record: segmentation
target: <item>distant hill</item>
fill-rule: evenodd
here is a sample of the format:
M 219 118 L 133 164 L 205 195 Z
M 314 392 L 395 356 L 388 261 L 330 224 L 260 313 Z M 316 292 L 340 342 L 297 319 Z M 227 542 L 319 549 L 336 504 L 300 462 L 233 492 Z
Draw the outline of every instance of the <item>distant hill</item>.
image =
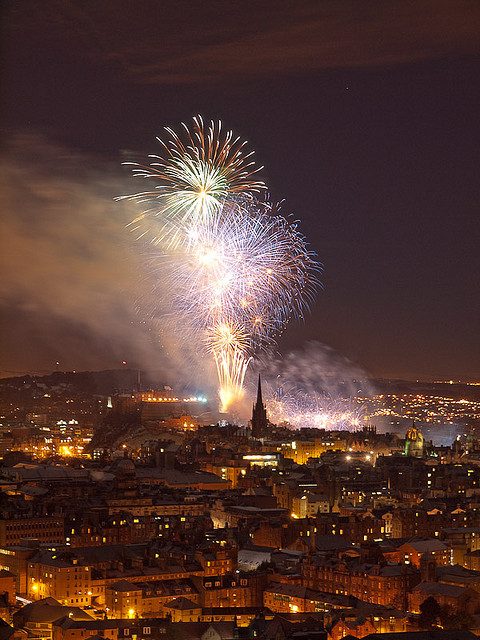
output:
M 31 375 L 0 379 L 0 394 L 10 394 L 16 392 L 43 392 L 55 390 L 61 391 L 63 389 L 81 395 L 110 395 L 119 391 L 131 391 L 137 385 L 137 371 L 129 369 L 75 372 L 55 372 L 45 376 Z M 144 384 L 152 385 L 159 384 L 153 381 L 144 379 Z
M 118 369 L 98 371 L 66 372 L 56 372 L 46 375 L 26 375 L 0 379 L 0 397 L 4 399 L 8 396 L 33 396 L 51 391 L 68 391 L 73 394 L 84 395 L 98 395 L 107 396 L 117 392 L 129 392 L 136 387 L 138 372 L 134 369 Z M 445 397 L 480 401 L 480 385 L 474 385 L 462 383 L 441 383 L 417 381 L 372 379 L 375 392 L 381 394 L 394 394 L 401 395 L 408 394 Z M 163 380 L 161 374 L 141 372 L 141 385 L 143 389 L 161 388 L 170 381 Z

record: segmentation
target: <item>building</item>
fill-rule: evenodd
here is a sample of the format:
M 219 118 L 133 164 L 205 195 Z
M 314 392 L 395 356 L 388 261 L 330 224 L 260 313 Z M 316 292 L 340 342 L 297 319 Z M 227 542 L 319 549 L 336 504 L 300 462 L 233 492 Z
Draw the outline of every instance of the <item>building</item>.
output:
M 350 600 L 346 597 L 336 594 L 320 592 L 301 585 L 281 583 L 272 583 L 264 590 L 264 605 L 275 613 L 282 613 L 287 614 L 324 612 L 332 608 L 341 606 L 347 608 L 353 606 L 354 600 Z
M 56 598 L 64 605 L 84 607 L 91 604 L 92 599 L 91 582 L 91 567 L 86 564 L 84 560 L 71 551 L 61 552 L 39 550 L 28 562 L 27 566 L 26 597 L 30 600 L 44 599 L 49 597 Z
M 61 544 L 65 542 L 64 520 L 63 517 L 8 517 L 0 520 L 0 546 L 2 547 L 19 545 L 24 539 L 35 538 L 41 543 Z
M 468 587 L 461 586 L 436 582 L 422 582 L 415 587 L 409 597 L 409 611 L 416 613 L 420 613 L 420 607 L 423 602 L 430 597 L 433 597 L 441 607 L 448 607 L 452 614 L 462 611 L 472 614 L 476 613 L 480 605 L 480 594 L 476 591 Z
M 122 619 L 114 618 L 91 620 L 75 620 L 70 617 L 63 617 L 53 623 L 53 640 L 84 640 L 88 638 L 111 640 L 131 639 L 136 638 L 140 640 L 155 640 L 161 637 L 165 637 L 166 628 L 169 623 L 164 617 L 154 618 L 144 618 Z
M 200 593 L 201 603 L 204 608 L 226 608 L 230 607 L 247 608 L 258 608 L 263 606 L 263 591 L 267 583 L 267 577 L 265 573 L 261 572 L 259 573 L 234 573 L 223 575 L 199 577 L 191 578 Z
M 121 580 L 107 586 L 105 590 L 105 604 L 109 614 L 116 618 L 157 617 L 165 616 L 164 606 L 180 596 L 199 604 L 200 596 L 192 581 L 187 579 L 175 579 L 141 583 L 135 583 L 125 580 Z
M 65 617 L 72 620 L 93 621 L 93 618 L 79 607 L 74 607 L 62 606 L 59 602 L 52 598 L 46 598 L 39 601 L 24 606 L 13 615 L 13 623 L 14 627 L 23 629 L 27 632 L 29 637 L 33 637 L 36 640 L 52 640 L 53 632 L 53 623 L 58 620 Z
M 364 562 L 361 558 L 335 557 L 330 556 L 324 557 L 317 555 L 305 559 L 302 565 L 302 584 L 314 590 L 352 596 L 367 602 L 384 606 L 391 606 L 404 610 L 407 605 L 407 597 L 413 587 L 420 582 L 420 571 L 408 565 L 402 564 L 389 564 L 377 562 Z
M 0 597 L 2 595 L 6 605 L 11 606 L 16 605 L 16 581 L 15 576 L 12 572 L 4 570 L 0 570 Z
M 300 493 L 293 497 L 292 502 L 292 517 L 300 519 L 316 516 L 319 513 L 327 513 L 330 511 L 330 507 L 328 497 L 322 494 L 317 494 L 306 491 Z
M 188 598 L 183 597 L 179 597 L 164 605 L 164 609 L 170 617 L 172 622 L 196 622 L 200 620 L 202 615 L 202 606 Z
M 397 562 L 404 562 L 419 568 L 423 556 L 428 556 L 434 560 L 437 565 L 446 565 L 451 564 L 451 548 L 446 544 L 440 540 L 436 539 L 422 538 L 415 538 L 398 546 L 396 550 L 392 552 L 386 551 L 384 554 L 385 558 Z

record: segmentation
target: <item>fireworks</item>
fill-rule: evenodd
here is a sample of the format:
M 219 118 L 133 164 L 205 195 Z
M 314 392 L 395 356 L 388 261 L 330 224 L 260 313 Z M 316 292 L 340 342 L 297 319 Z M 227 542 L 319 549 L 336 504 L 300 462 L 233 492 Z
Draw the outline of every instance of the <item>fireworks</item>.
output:
M 216 362 L 220 384 L 220 396 L 223 408 L 240 395 L 247 366 L 256 348 L 266 346 L 285 325 L 291 314 L 301 315 L 313 292 L 307 274 L 315 265 L 301 234 L 282 217 L 272 215 L 261 209 L 251 199 L 241 201 L 225 201 L 214 216 L 195 226 L 196 233 L 182 254 L 174 259 L 175 265 L 172 272 L 172 282 L 175 293 L 173 300 L 175 308 L 196 327 Z
M 363 425 L 366 413 L 365 399 L 374 395 L 374 390 L 361 369 L 331 348 L 316 341 L 305 343 L 302 349 L 291 352 L 282 358 L 263 358 L 263 362 L 257 363 L 257 367 L 262 369 L 262 380 L 269 418 L 273 423 L 285 425 L 295 429 L 306 427 L 330 430 L 355 430 Z M 257 379 L 252 375 L 251 385 Z
M 173 276 L 176 302 L 183 314 L 202 319 L 205 328 L 224 324 L 226 320 L 243 327 L 245 333 L 256 341 L 266 339 L 284 326 L 291 314 L 301 315 L 312 292 L 307 275 L 315 264 L 302 236 L 282 217 L 272 215 L 256 206 L 253 201 L 246 200 L 242 202 L 225 201 L 210 221 L 195 225 L 195 234 L 177 260 Z
M 246 143 L 233 135 L 232 131 L 223 131 L 221 122 L 211 122 L 206 129 L 201 116 L 197 116 L 194 120 L 192 131 L 182 122 L 182 136 L 166 127 L 167 141 L 157 138 L 164 151 L 163 155 L 151 155 L 149 165 L 132 164 L 134 175 L 156 181 L 154 190 L 142 192 L 133 196 L 137 200 L 149 202 L 157 201 L 153 207 L 144 212 L 132 222 L 133 226 L 146 216 L 156 217 L 160 223 L 156 231 L 155 242 L 167 248 L 175 248 L 188 239 L 184 227 L 191 229 L 199 223 L 208 222 L 218 210 L 224 199 L 236 195 L 248 196 L 266 189 L 262 180 L 255 179 L 255 175 L 262 167 L 256 168 L 252 159 L 253 153 L 245 150 Z
M 274 393 L 267 402 L 267 407 L 271 421 L 277 424 L 285 424 L 295 429 L 304 428 L 316 428 L 330 430 L 355 430 L 362 424 L 364 413 L 364 406 L 352 398 L 335 398 L 293 390 L 288 393 Z
M 254 198 L 253 193 L 264 188 L 263 182 L 253 179 L 256 170 L 250 160 L 251 154 L 243 155 L 244 144 L 230 132 L 223 133 L 221 125 L 212 123 L 206 131 L 201 118 L 195 118 L 192 134 L 184 124 L 188 143 L 168 128 L 169 141 L 163 144 L 165 157 L 154 156 L 155 161 L 148 166 L 136 166 L 133 172 L 143 177 L 160 179 L 154 192 L 144 192 L 132 197 L 149 203 L 149 208 L 133 221 L 143 237 L 149 237 L 156 248 L 154 271 L 168 272 L 168 294 L 173 312 L 193 333 L 198 344 L 213 356 L 218 372 L 220 398 L 223 411 L 242 395 L 244 378 L 250 361 L 257 349 L 267 346 L 284 327 L 291 315 L 302 316 L 314 295 L 318 265 L 295 224 L 280 215 L 271 203 Z

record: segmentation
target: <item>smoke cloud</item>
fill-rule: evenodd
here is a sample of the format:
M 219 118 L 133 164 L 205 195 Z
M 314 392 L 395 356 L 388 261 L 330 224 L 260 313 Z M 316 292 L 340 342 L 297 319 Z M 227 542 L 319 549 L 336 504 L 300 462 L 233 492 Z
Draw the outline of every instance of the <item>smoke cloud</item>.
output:
M 257 362 L 255 368 L 255 374 L 261 376 L 272 390 L 281 386 L 288 392 L 294 390 L 314 396 L 323 396 L 335 399 L 348 398 L 358 396 L 366 397 L 374 393 L 365 371 L 359 366 L 329 346 L 317 341 L 309 341 L 302 348 L 291 351 L 283 357 L 272 357 L 260 358 Z M 255 380 L 249 383 L 254 384 Z
M 58 360 L 62 369 L 93 369 L 119 367 L 124 359 L 131 366 L 156 371 L 170 384 L 182 380 L 194 384 L 211 378 L 208 364 L 183 342 L 171 322 L 166 326 L 162 321 L 167 304 L 157 289 L 154 294 L 145 272 L 147 263 L 133 234 L 125 228 L 134 215 L 133 203 L 127 201 L 115 202 L 114 197 L 138 189 L 116 164 L 59 146 L 38 135 L 20 134 L 11 138 L 5 147 L 1 159 L 2 180 L 1 203 L 0 265 L 3 275 L 0 285 L 0 312 L 2 316 L 2 376 L 30 371 L 47 372 L 53 370 Z M 156 308 L 156 317 L 152 318 L 147 311 Z
M 291 351 L 283 357 L 277 356 L 263 357 L 258 360 L 248 380 L 251 397 L 254 393 L 256 376 L 260 375 L 268 411 L 271 420 L 278 423 L 286 422 L 295 428 L 306 427 L 320 427 L 330 429 L 348 429 L 357 428 L 361 423 L 364 412 L 363 399 L 374 395 L 375 391 L 371 382 L 363 369 L 330 347 L 317 341 L 309 341 L 300 349 Z

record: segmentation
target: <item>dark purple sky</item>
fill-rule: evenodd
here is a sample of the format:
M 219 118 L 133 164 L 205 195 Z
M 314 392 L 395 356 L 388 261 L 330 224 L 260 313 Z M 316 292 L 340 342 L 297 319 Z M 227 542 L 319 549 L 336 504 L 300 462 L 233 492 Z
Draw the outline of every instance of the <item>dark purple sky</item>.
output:
M 100 368 L 117 365 L 124 357 L 142 362 L 141 352 L 148 351 L 131 312 L 130 293 L 135 286 L 127 258 L 123 259 L 121 231 L 124 221 L 111 199 L 122 191 L 122 151 L 156 152 L 155 138 L 163 128 L 201 113 L 207 118 L 219 118 L 250 142 L 274 198 L 286 198 L 286 208 L 302 221 L 301 228 L 324 265 L 323 288 L 304 326 L 291 325 L 279 345 L 284 352 L 311 338 L 324 342 L 378 376 L 480 378 L 480 238 L 479 205 L 480 4 L 475 0 L 419 0 L 394 3 L 384 0 L 332 0 L 305 2 L 162 2 L 151 0 L 6 1 L 3 12 L 2 100 L 4 200 L 2 310 L 3 324 L 1 371 L 48 370 L 59 357 L 67 368 Z

